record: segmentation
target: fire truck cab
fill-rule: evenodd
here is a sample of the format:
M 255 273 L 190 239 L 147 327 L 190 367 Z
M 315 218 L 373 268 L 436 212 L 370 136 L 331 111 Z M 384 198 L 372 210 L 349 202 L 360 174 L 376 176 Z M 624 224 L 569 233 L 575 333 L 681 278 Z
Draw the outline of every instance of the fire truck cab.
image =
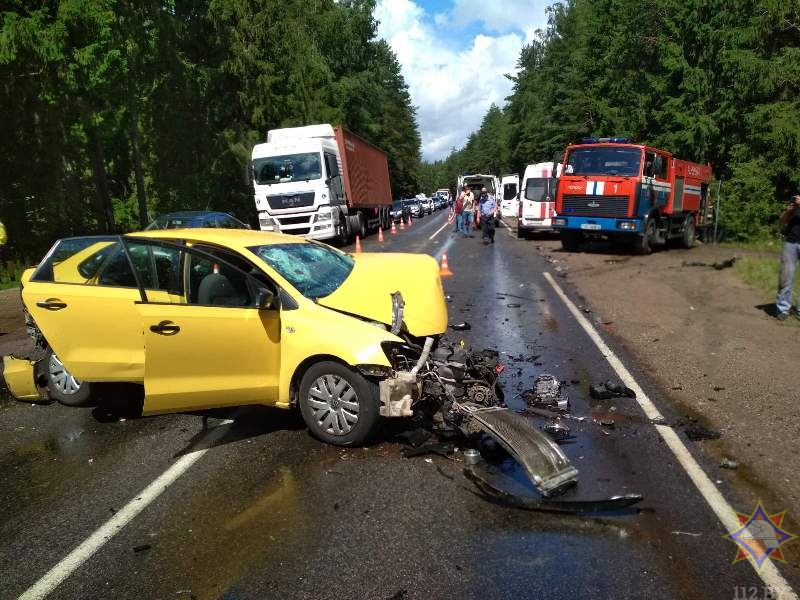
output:
M 620 138 L 587 139 L 566 148 L 556 196 L 556 216 L 552 221 L 553 228 L 560 231 L 563 247 L 567 250 L 577 250 L 584 238 L 598 236 L 633 245 L 637 253 L 648 254 L 658 245 L 675 238 L 685 248 L 693 246 L 698 232 L 712 224 L 709 191 L 711 166 L 677 159 L 669 151 L 632 143 Z

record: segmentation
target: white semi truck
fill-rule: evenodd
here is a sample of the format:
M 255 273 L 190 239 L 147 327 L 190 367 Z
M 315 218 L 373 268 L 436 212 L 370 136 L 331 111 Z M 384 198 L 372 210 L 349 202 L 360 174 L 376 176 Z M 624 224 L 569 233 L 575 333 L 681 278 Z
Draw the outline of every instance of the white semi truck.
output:
M 386 153 L 341 127 L 320 124 L 298 127 L 269 130 L 266 142 L 253 147 L 251 169 L 260 229 L 300 235 L 316 240 L 335 240 L 345 244 L 354 234 L 364 237 L 372 230 L 390 225 L 391 192 Z

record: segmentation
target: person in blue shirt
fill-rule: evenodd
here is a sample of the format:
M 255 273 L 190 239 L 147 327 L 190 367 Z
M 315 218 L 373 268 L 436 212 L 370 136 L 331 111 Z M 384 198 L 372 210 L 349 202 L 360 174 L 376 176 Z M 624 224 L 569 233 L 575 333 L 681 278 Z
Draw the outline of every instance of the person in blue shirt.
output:
M 478 204 L 478 223 L 482 225 L 482 238 L 485 244 L 495 243 L 495 220 L 497 212 L 497 207 L 493 193 L 489 194 L 486 188 L 482 188 Z

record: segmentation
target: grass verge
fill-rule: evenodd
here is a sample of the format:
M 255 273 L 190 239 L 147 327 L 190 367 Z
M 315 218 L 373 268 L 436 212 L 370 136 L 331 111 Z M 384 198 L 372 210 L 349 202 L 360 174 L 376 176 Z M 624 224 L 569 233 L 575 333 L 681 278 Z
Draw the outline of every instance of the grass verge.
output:
M 735 263 L 734 268 L 741 279 L 746 283 L 768 295 L 770 300 L 774 300 L 778 280 L 779 264 L 779 257 L 775 256 L 761 256 L 754 255 L 750 256 L 743 256 Z

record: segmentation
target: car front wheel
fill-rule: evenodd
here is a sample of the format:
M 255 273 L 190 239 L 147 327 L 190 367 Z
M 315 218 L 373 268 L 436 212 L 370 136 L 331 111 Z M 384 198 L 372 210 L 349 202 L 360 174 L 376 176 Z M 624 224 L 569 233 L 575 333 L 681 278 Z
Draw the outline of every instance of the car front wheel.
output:
M 314 365 L 306 371 L 300 383 L 299 407 L 303 418 L 313 436 L 331 445 L 349 446 L 362 444 L 374 434 L 379 422 L 379 405 L 378 386 L 344 365 L 330 361 L 324 361 Z
M 50 350 L 45 358 L 45 377 L 50 398 L 68 406 L 84 406 L 88 403 L 91 392 L 91 385 L 76 378 L 69 372 L 58 357 Z

